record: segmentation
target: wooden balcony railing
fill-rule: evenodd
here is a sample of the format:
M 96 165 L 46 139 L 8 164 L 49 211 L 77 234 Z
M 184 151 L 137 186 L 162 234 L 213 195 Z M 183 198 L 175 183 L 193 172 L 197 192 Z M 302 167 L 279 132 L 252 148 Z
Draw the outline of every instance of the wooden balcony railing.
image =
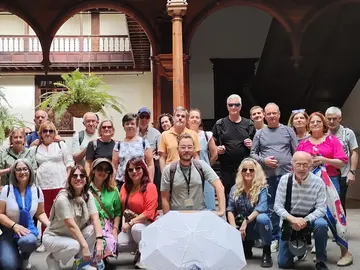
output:
M 50 49 L 51 52 L 121 52 L 130 52 L 130 41 L 128 36 L 124 35 L 115 36 L 104 35 L 100 36 L 55 36 Z M 26 52 L 41 52 L 42 50 L 40 42 L 36 36 L 14 35 L 8 36 L 0 35 L 0 52 L 3 53 Z

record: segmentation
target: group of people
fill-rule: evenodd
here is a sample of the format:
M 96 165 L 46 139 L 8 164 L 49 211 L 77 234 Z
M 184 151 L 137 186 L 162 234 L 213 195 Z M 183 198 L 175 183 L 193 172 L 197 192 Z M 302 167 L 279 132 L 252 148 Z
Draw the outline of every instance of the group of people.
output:
M 151 125 L 151 110 L 142 107 L 137 113 L 126 113 L 121 121 L 126 135 L 121 141 L 114 140 L 115 127 L 112 121 L 107 119 L 101 121 L 95 113 L 87 112 L 83 118 L 84 129 L 72 137 L 72 149 L 69 150 L 45 111 L 36 111 L 34 120 L 36 129 L 26 134 L 24 128 L 15 128 L 9 135 L 10 145 L 0 152 L 1 193 L 0 198 L 0 224 L 2 232 L 0 244 L 0 269 L 30 269 L 29 257 L 34 250 L 50 252 L 46 260 L 49 270 L 60 269 L 60 263 L 65 264 L 75 257 L 75 264 L 84 263 L 83 269 L 94 269 L 103 264 L 110 269 L 109 258 L 125 251 L 135 251 L 134 265 L 138 268 L 146 268 L 140 262 L 139 244 L 141 240 L 141 231 L 159 217 L 159 208 L 166 214 L 169 210 L 184 211 L 208 210 L 225 219 L 238 230 L 242 237 L 245 257 L 251 259 L 253 245 L 260 244 L 263 250 L 261 267 L 273 267 L 271 253 L 279 251 L 278 262 L 279 268 L 293 268 L 295 256 L 301 261 L 307 255 L 294 252 L 298 248 L 292 240 L 306 231 L 313 232 L 316 269 L 325 270 L 327 233 L 329 227 L 341 251 L 339 266 L 351 265 L 353 259 L 348 247 L 346 233 L 345 202 L 347 186 L 355 180 L 357 161 L 357 143 L 353 131 L 340 125 L 342 111 L 335 107 L 330 107 L 324 115 L 315 112 L 309 116 L 304 110 L 294 110 L 287 126 L 280 124 L 280 109 L 275 103 L 268 103 L 264 109 L 259 106 L 253 107 L 250 112 L 251 120 L 240 116 L 242 104 L 240 96 L 232 94 L 227 100 L 228 116 L 218 120 L 211 131 L 202 130 L 201 113 L 198 109 L 175 108 L 173 115 L 166 113 L 159 116 L 157 129 Z M 211 167 L 218 159 L 220 163 L 220 178 Z M 42 224 L 41 239 L 37 228 L 38 222 Z

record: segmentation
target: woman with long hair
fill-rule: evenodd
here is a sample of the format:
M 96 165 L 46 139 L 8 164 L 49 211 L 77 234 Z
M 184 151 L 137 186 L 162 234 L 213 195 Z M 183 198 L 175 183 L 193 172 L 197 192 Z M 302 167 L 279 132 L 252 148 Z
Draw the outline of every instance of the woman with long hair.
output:
M 252 249 L 255 240 L 260 239 L 262 240 L 263 248 L 261 267 L 272 267 L 273 263 L 272 261 L 270 248 L 272 237 L 272 227 L 270 219 L 267 214 L 268 210 L 267 198 L 268 196 L 266 178 L 264 173 L 259 163 L 251 158 L 245 158 L 241 163 L 238 169 L 235 185 L 231 189 L 229 196 L 228 209 L 227 207 L 229 224 L 240 230 L 243 241 L 244 252 L 247 259 L 249 259 L 253 257 Z
M 121 216 L 121 203 L 118 190 L 114 178 L 114 171 L 111 161 L 105 158 L 99 158 L 94 160 L 91 166 L 90 177 L 90 190 L 94 197 L 96 206 L 98 211 L 104 238 L 105 236 L 106 245 L 104 254 L 104 258 L 111 256 L 115 257 L 117 254 L 117 250 L 116 246 L 119 227 Z
M 156 219 L 157 215 L 158 199 L 158 194 L 155 184 L 151 182 L 148 170 L 145 163 L 142 159 L 134 158 L 126 163 L 125 178 L 125 182 L 120 191 L 120 197 L 122 204 L 123 218 L 121 231 L 118 237 L 118 250 L 130 249 L 137 250 L 134 262 L 136 267 L 140 269 L 144 267 L 140 264 L 140 254 L 138 251 L 138 245 L 141 239 L 141 231 Z
M 173 125 L 174 124 L 172 115 L 168 113 L 162 113 L 158 118 L 157 125 L 158 123 L 158 129 L 160 133 L 164 133 L 162 132 L 169 130 Z
M 309 138 L 310 136 L 309 132 L 308 131 L 308 126 L 309 116 L 306 112 L 305 109 L 300 109 L 296 110 L 293 110 L 288 122 L 288 126 L 294 129 L 296 135 L 299 143 L 303 140 Z
M 344 212 L 339 195 L 340 187 L 339 183 L 340 173 L 339 169 L 345 166 L 348 159 L 341 143 L 336 136 L 327 133 L 329 128 L 326 118 L 319 112 L 315 112 L 310 115 L 309 120 L 309 129 L 310 137 L 304 140 L 298 145 L 297 150 L 306 152 L 312 155 L 313 159 L 313 173 L 321 177 L 326 185 L 327 201 L 327 205 L 328 209 L 326 218 L 329 226 L 334 236 L 337 243 L 340 247 L 341 255 L 340 259 L 337 263 L 338 266 L 347 266 L 353 263 L 353 258 L 348 249 L 347 232 L 347 226 Z
M 43 238 L 43 243 L 46 249 L 50 253 L 46 259 L 47 265 L 49 270 L 60 270 L 60 260 L 63 264 L 67 264 L 69 260 L 75 256 L 81 257 L 82 262 L 90 262 L 92 258 L 96 257 L 97 261 L 102 259 L 104 250 L 102 229 L 98 213 L 93 196 L 89 191 L 90 182 L 85 170 L 81 165 L 75 165 L 70 171 L 67 181 L 67 187 L 60 191 L 54 202 L 50 216 L 51 221 L 49 227 L 45 230 Z M 89 264 L 80 269 L 94 269 Z M 94 246 L 96 246 L 95 252 L 93 252 Z M 95 257 L 93 255 L 96 252 Z
M 0 269 L 13 270 L 20 269 L 31 269 L 29 258 L 31 254 L 37 248 L 37 241 L 38 231 L 33 221 L 34 216 L 42 223 L 46 226 L 50 224 L 48 218 L 44 212 L 44 197 L 41 189 L 35 186 L 35 174 L 31 163 L 26 159 L 19 159 L 14 162 L 9 175 L 9 185 L 4 186 L 1 192 L 0 199 L 0 227 L 2 231 L 0 243 Z

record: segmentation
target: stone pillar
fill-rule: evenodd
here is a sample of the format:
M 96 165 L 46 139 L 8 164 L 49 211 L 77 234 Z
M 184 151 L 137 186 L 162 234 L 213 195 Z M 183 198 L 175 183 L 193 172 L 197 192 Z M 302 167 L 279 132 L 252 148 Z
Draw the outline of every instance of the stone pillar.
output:
M 172 32 L 173 36 L 172 38 L 172 42 L 173 70 L 173 108 L 180 106 L 186 106 L 185 101 L 184 80 L 183 47 L 182 22 L 182 17 L 185 15 L 187 7 L 187 0 L 168 0 L 167 5 L 167 10 L 168 14 L 172 17 Z

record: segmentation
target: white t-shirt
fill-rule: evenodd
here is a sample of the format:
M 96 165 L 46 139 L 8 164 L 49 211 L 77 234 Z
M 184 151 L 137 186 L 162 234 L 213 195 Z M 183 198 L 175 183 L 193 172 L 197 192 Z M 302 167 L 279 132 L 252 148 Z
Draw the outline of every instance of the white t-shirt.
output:
M 19 213 L 20 211 L 17 203 L 15 198 L 14 189 L 13 185 L 5 185 L 2 190 L 0 197 L 0 201 L 4 201 L 6 205 L 6 216 L 8 217 L 15 222 L 19 222 Z M 32 207 L 31 205 L 30 213 L 31 217 L 33 217 L 37 211 L 38 207 L 38 203 L 43 203 L 44 201 L 44 197 L 42 192 L 40 188 L 38 188 L 34 185 L 31 186 L 32 194 Z M 23 205 L 25 208 L 24 196 L 23 198 Z M 10 188 L 10 191 L 8 196 L 7 197 L 8 192 L 8 188 Z M 38 189 L 39 191 L 39 199 L 38 196 Z

